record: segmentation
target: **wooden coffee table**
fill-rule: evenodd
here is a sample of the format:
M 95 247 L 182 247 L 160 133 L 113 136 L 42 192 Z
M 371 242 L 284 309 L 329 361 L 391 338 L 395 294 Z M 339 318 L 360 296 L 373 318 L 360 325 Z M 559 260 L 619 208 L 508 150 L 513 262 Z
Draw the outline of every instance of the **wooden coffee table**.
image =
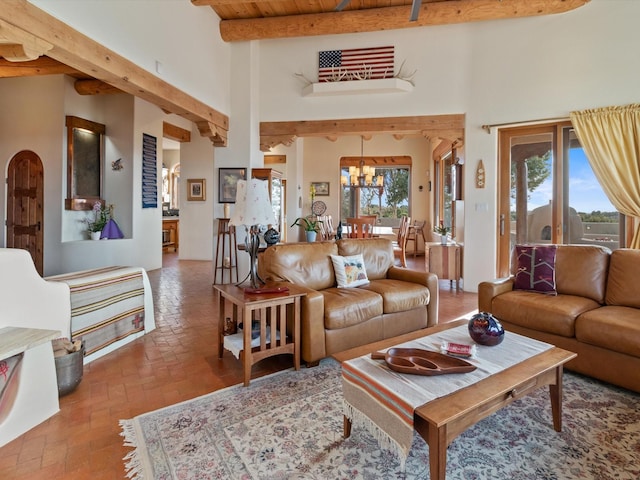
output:
M 541 387 L 548 385 L 550 394 L 554 429 L 559 432 L 562 426 L 562 387 L 563 365 L 575 357 L 575 353 L 554 347 L 513 366 L 448 395 L 426 403 L 414 410 L 414 428 L 428 444 L 430 461 L 430 479 L 435 480 L 444 480 L 446 473 L 446 454 L 448 445 L 460 434 L 468 428 L 501 408 Z M 418 331 L 335 354 L 334 358 L 341 362 L 435 333 L 467 323 L 465 319 Z M 344 422 L 344 437 L 349 437 L 351 430 L 351 421 L 345 415 Z

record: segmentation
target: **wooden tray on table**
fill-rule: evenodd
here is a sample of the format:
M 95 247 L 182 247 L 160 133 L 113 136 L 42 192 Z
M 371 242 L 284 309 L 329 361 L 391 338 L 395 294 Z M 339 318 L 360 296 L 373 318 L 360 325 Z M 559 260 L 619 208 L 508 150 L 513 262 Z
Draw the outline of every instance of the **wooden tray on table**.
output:
M 402 373 L 431 376 L 436 375 L 471 372 L 478 367 L 462 359 L 453 357 L 437 352 L 413 348 L 390 348 L 386 353 L 382 352 L 375 352 L 371 353 L 371 359 L 384 359 L 391 370 Z

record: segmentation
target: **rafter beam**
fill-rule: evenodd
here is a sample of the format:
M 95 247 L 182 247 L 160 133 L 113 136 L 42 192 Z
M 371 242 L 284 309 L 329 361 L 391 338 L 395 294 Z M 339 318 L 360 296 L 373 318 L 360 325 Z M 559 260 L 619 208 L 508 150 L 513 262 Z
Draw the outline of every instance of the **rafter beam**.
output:
M 83 79 L 74 81 L 74 88 L 79 95 L 94 95 L 117 94 L 124 93 L 123 91 L 115 87 L 100 80 L 92 79 Z
M 281 16 L 251 19 L 224 20 L 220 21 L 220 31 L 222 39 L 226 42 L 266 39 L 367 32 L 425 26 L 430 26 L 555 14 L 567 12 L 585 5 L 591 0 L 511 0 L 507 1 L 487 0 L 452 0 L 422 4 L 417 21 L 409 21 L 410 6 L 398 6 L 313 14 Z M 208 0 L 207 5 L 216 4 L 216 0 Z
M 39 38 L 32 34 L 24 31 L 7 22 L 0 19 L 0 55 L 9 61 L 19 62 L 33 60 L 49 51 L 53 46 L 52 44 Z
M 25 0 L 2 0 L 3 5 L 0 11 L 0 21 L 11 24 L 14 36 L 29 35 L 52 45 L 47 55 L 92 77 L 107 83 L 123 91 L 156 105 L 165 111 L 171 112 L 196 123 L 212 124 L 214 128 L 200 129 L 204 136 L 209 136 L 216 146 L 226 145 L 227 133 L 229 126 L 228 117 L 171 85 L 67 25 Z
M 58 74 L 77 75 L 81 73 L 70 67 L 48 57 L 44 56 L 35 60 L 20 62 L 11 62 L 4 59 L 0 59 L 0 78 L 8 78 L 30 76 L 49 75 Z

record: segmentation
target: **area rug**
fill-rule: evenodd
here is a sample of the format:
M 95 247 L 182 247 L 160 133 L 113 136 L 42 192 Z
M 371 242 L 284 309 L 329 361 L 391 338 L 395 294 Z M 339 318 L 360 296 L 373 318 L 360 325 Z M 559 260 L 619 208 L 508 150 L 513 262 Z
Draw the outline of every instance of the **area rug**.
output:
M 375 439 L 362 429 L 354 428 L 349 439 L 343 439 L 343 411 L 339 363 L 326 358 L 318 367 L 289 370 L 251 381 L 249 387 L 235 386 L 121 422 L 126 445 L 136 448 L 124 459 L 128 477 L 136 479 L 307 479 L 313 480 L 344 479 L 429 479 L 428 446 L 415 434 L 405 472 L 401 472 L 399 462 L 393 453 L 380 448 Z M 561 480 L 566 479 L 628 480 L 640 478 L 640 395 L 567 372 L 564 381 L 563 431 L 558 433 L 553 430 L 548 388 L 544 388 L 502 409 L 463 433 L 449 446 L 447 454 L 447 479 Z

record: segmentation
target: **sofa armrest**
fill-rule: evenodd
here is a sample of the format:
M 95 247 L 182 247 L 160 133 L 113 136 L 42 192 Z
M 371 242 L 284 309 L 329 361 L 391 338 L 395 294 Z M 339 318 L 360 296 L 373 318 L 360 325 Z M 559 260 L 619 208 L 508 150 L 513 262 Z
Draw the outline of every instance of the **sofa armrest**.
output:
M 480 282 L 478 286 L 478 307 L 480 312 L 487 312 L 491 313 L 492 303 L 493 298 L 499 295 L 513 290 L 514 281 L 512 277 L 507 277 L 488 281 Z
M 387 273 L 387 278 L 421 284 L 427 287 L 430 293 L 430 299 L 427 308 L 427 322 L 428 326 L 433 326 L 438 324 L 438 311 L 439 297 L 438 278 L 434 273 L 418 271 L 392 266 Z

